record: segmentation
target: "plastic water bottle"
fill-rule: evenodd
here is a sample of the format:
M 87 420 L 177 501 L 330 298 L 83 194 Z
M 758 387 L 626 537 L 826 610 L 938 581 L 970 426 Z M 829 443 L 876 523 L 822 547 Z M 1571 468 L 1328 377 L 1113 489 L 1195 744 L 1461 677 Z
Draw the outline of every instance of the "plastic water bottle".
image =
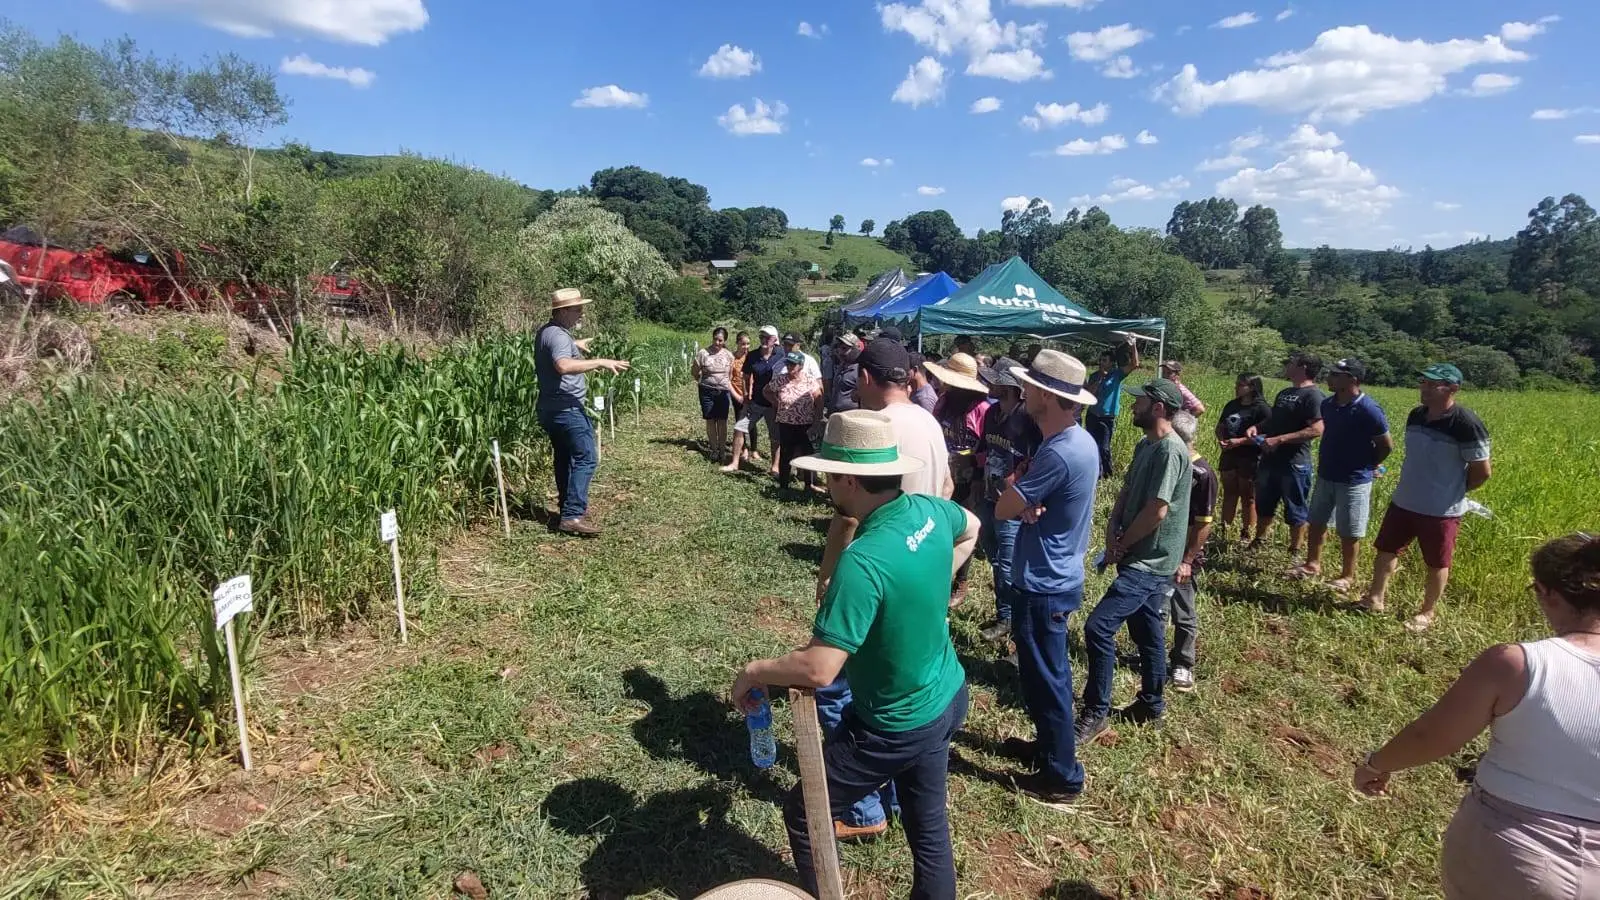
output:
M 1387 474 L 1388 470 L 1386 465 L 1381 464 L 1376 467 L 1375 472 L 1376 476 L 1381 477 Z
M 1493 515 L 1492 510 L 1480 503 L 1471 499 L 1466 499 L 1466 512 L 1487 519 L 1492 519 Z
M 752 763 L 757 767 L 763 769 L 772 767 L 776 761 L 777 752 L 775 739 L 772 729 L 772 714 L 770 704 L 761 690 L 752 691 L 752 698 L 760 701 L 760 708 L 745 717 L 750 736 L 750 754 Z

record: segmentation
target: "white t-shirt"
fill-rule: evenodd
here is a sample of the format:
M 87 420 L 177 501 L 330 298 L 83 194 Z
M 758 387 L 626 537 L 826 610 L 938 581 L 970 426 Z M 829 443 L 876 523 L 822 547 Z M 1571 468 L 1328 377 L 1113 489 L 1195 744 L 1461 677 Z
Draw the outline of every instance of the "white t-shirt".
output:
M 921 460 L 924 465 L 922 470 L 903 476 L 902 488 L 905 492 L 942 497 L 946 480 L 949 476 L 948 454 L 942 429 L 931 413 L 914 403 L 890 403 L 881 412 L 891 419 L 899 450 L 902 455 Z

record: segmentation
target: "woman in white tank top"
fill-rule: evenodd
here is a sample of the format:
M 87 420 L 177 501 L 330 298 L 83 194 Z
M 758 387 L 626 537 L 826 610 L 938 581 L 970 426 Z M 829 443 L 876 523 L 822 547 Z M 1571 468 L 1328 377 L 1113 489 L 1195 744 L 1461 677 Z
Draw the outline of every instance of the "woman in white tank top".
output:
M 1444 893 L 1448 900 L 1600 900 L 1600 536 L 1580 533 L 1550 541 L 1532 554 L 1533 592 L 1555 636 L 1526 644 L 1498 644 L 1479 655 L 1437 703 L 1355 768 L 1355 787 L 1367 794 L 1383 793 L 1393 772 L 1432 762 L 1457 752 L 1487 727 L 1491 730 L 1490 748 L 1480 760 L 1475 783 L 1445 832 L 1442 859 Z

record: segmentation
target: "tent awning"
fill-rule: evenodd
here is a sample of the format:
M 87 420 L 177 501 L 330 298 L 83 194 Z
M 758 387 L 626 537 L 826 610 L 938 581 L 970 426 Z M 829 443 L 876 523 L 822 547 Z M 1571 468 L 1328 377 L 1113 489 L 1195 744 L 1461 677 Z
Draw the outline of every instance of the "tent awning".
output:
M 940 272 L 923 276 L 910 283 L 901 290 L 870 307 L 854 312 L 847 312 L 847 318 L 857 320 L 894 321 L 909 321 L 914 319 L 918 311 L 923 307 L 948 297 L 960 289 L 961 285 L 945 273 Z
M 841 309 L 846 316 L 857 316 L 859 311 L 875 306 L 904 289 L 908 285 L 908 280 L 903 270 L 898 267 L 882 274 L 871 283 L 862 293 L 845 304 Z
M 1046 282 L 1018 256 L 991 266 L 960 290 L 941 301 L 923 307 L 917 317 L 922 334 L 964 334 L 978 336 L 1030 336 L 1040 338 L 1073 337 L 1108 338 L 1113 331 L 1146 332 L 1165 331 L 1165 320 L 1160 318 L 1115 319 L 1099 316 L 1070 300 Z

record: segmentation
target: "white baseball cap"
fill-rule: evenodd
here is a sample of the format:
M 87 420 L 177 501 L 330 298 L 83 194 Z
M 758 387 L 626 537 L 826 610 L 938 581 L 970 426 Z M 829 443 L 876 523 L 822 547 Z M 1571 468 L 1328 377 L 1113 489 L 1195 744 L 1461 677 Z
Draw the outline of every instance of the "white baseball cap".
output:
M 759 330 L 759 334 L 763 336 L 778 337 L 779 333 L 778 329 L 774 326 L 770 325 L 764 325 Z

